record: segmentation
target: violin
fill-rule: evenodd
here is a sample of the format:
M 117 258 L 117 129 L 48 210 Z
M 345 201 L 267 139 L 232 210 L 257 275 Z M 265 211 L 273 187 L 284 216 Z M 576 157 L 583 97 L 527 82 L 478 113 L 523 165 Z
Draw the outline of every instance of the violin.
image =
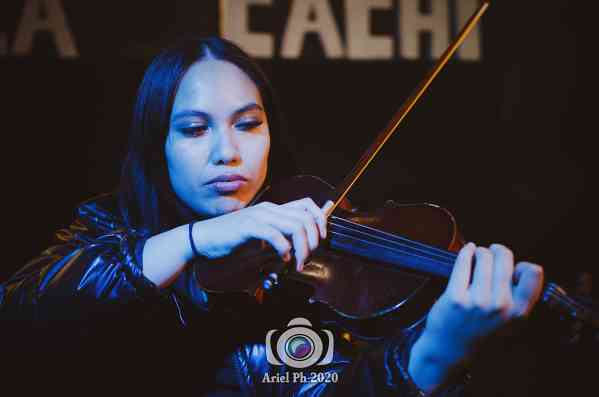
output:
M 210 266 L 199 266 L 197 272 L 199 283 L 209 292 L 245 292 L 261 300 L 265 291 L 269 291 L 282 284 L 308 297 L 311 303 L 316 303 L 324 321 L 337 325 L 359 339 L 377 339 L 387 336 L 396 329 L 410 326 L 423 318 L 444 289 L 459 250 L 464 244 L 455 219 L 448 210 L 430 203 L 400 204 L 389 200 L 384 206 L 373 211 L 361 211 L 351 206 L 348 200 L 344 200 L 327 222 L 328 236 L 312 254 L 301 272 L 283 262 L 273 250 L 264 245 L 259 252 L 251 250 L 213 261 Z M 269 187 L 257 198 L 256 202 L 265 201 L 282 204 L 309 196 L 322 207 L 336 189 L 316 176 L 303 175 L 291 178 Z M 582 323 L 599 329 L 599 316 L 583 304 L 568 296 L 563 288 L 549 281 L 544 287 L 541 301 L 564 317 L 569 317 L 579 329 Z
M 286 264 L 263 242 L 257 246 L 217 260 L 209 266 L 198 266 L 197 273 L 198 282 L 206 291 L 215 293 L 244 292 L 256 297 L 259 302 L 277 285 L 284 284 L 302 291 L 324 313 L 322 317 L 360 338 L 373 339 L 385 337 L 393 330 L 410 326 L 422 319 L 443 291 L 456 259 L 457 251 L 465 244 L 452 214 L 442 207 L 428 203 L 400 204 L 390 201 L 383 207 L 370 211 L 362 211 L 352 206 L 347 197 L 348 192 L 401 122 L 425 91 L 490 5 L 484 1 L 436 64 L 371 145 L 339 186 L 334 187 L 318 177 L 307 175 L 296 176 L 265 189 L 249 205 L 265 201 L 280 204 L 308 197 L 321 207 L 329 200 L 335 204 L 328 210 L 327 237 L 311 255 L 301 272 Z M 566 294 L 564 289 L 551 281 L 544 285 L 541 302 L 578 322 L 599 328 L 599 315 Z

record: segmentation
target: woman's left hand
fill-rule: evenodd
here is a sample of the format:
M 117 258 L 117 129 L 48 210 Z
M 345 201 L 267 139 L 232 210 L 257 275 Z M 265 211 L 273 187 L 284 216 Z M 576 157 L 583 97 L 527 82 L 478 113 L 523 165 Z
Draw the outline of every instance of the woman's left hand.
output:
M 446 289 L 439 299 L 433 306 L 428 315 L 424 331 L 413 347 L 410 362 L 410 372 L 416 379 L 424 363 L 433 364 L 427 371 L 422 383 L 428 383 L 425 378 L 443 378 L 443 373 L 467 358 L 477 344 L 514 319 L 527 316 L 541 296 L 543 282 L 543 269 L 538 265 L 526 262 L 520 262 L 515 266 L 512 252 L 503 245 L 493 244 L 489 248 L 477 247 L 472 243 L 468 243 L 459 252 Z M 435 364 L 441 373 L 434 375 Z M 431 383 L 442 381 L 438 379 Z M 475 257 L 476 263 L 472 265 Z

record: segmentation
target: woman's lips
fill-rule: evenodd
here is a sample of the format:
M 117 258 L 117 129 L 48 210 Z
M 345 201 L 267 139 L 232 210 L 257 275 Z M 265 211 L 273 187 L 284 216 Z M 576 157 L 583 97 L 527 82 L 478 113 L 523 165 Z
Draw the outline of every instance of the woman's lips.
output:
M 243 187 L 248 181 L 242 180 L 235 180 L 233 181 L 219 181 L 208 183 L 207 186 L 212 189 L 220 193 L 228 193 L 236 191 Z
M 217 177 L 212 179 L 208 182 L 206 184 L 208 187 L 220 193 L 228 193 L 236 191 L 243 187 L 247 183 L 247 179 L 241 175 L 235 174 L 230 174 L 228 175 L 221 175 Z

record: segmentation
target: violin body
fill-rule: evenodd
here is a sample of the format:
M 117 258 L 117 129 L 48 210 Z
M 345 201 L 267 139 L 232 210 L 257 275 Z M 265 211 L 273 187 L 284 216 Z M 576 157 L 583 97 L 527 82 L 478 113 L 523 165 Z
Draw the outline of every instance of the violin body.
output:
M 392 266 L 387 261 L 368 258 L 368 251 L 355 256 L 346 248 L 350 245 L 355 248 L 356 242 L 330 229 L 327 238 L 311 256 L 301 272 L 294 271 L 294 266 L 284 264 L 278 257 L 271 255 L 265 260 L 243 251 L 225 259 L 198 266 L 198 281 L 209 292 L 245 292 L 263 299 L 263 281 L 273 273 L 277 274 L 278 289 L 302 291 L 318 309 L 325 323 L 334 323 L 358 337 L 367 338 L 383 337 L 397 329 L 409 326 L 423 317 L 444 289 L 446 281 L 421 272 L 410 270 L 396 263 Z M 360 211 L 351 207 L 349 201 L 345 200 L 335 211 L 336 218 L 342 218 L 348 222 L 394 235 L 399 235 L 443 250 L 458 251 L 463 242 L 458 232 L 455 220 L 447 210 L 431 204 L 401 204 L 391 203 L 374 211 Z M 311 198 L 321 207 L 329 198 L 334 189 L 324 181 L 314 176 L 297 176 L 265 189 L 252 204 L 264 201 L 282 204 L 306 197 Z

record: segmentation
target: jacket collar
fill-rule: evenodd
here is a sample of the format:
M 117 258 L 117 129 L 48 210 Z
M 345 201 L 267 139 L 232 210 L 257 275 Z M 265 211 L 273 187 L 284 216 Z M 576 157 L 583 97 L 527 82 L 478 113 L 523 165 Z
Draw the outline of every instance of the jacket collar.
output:
M 109 192 L 100 194 L 84 201 L 79 204 L 76 209 L 77 217 L 87 225 L 92 227 L 102 233 L 108 233 L 120 230 L 125 230 L 131 233 L 145 235 L 148 233 L 142 230 L 137 230 L 128 226 L 121 215 L 118 203 L 118 196 L 117 192 Z

